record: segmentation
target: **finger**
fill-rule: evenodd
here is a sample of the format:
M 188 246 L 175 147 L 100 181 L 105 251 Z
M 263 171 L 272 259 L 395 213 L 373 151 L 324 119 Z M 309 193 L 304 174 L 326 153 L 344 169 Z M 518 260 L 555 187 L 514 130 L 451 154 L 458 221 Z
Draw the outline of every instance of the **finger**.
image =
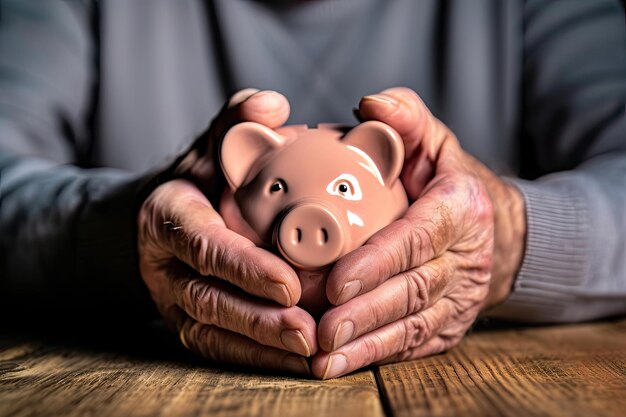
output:
M 393 355 L 383 360 L 374 362 L 372 364 L 381 365 L 425 357 L 446 351 L 458 343 L 462 336 L 453 339 L 442 337 L 438 335 L 430 339 L 420 346 L 409 350 L 405 352 Z
M 453 320 L 449 320 L 438 333 L 422 344 L 410 347 L 406 350 L 390 356 L 383 360 L 374 362 L 375 364 L 380 365 L 387 363 L 397 362 L 424 357 L 438 353 L 444 352 L 459 343 L 467 331 L 475 321 L 476 313 L 476 309 L 472 309 L 473 313 L 468 312 L 460 315 Z
M 209 127 L 194 143 L 190 151 L 176 164 L 175 173 L 179 175 L 190 174 L 192 179 L 201 179 L 207 181 L 215 176 L 216 166 L 214 162 L 219 144 L 225 133 L 234 125 L 241 122 L 248 121 L 260 123 L 272 128 L 278 127 L 285 123 L 289 116 L 290 108 L 288 101 L 283 95 L 274 91 L 248 88 L 235 93 L 212 121 Z M 212 188 L 220 188 L 218 183 L 210 184 L 200 181 L 197 185 L 208 195 L 212 195 L 218 191 Z
M 253 242 L 226 228 L 220 216 L 212 207 L 204 195 L 192 184 L 183 180 L 174 180 L 160 186 L 147 202 L 147 212 L 156 211 L 157 215 L 143 215 L 139 220 L 145 222 L 147 218 L 154 223 L 141 227 L 154 236 L 154 241 L 162 243 L 178 258 L 205 276 L 216 276 L 233 284 L 250 294 L 270 299 L 286 306 L 293 306 L 298 302 L 301 292 L 300 284 L 296 273 L 287 263 L 271 253 L 256 246 Z
M 225 107 L 215 121 L 215 129 L 212 130 L 220 136 L 234 124 L 245 121 L 255 122 L 263 124 L 271 128 L 275 128 L 282 125 L 287 121 L 290 111 L 289 101 L 281 94 L 275 91 L 269 90 L 260 90 L 249 88 L 235 93 L 230 99 Z
M 312 371 L 315 376 L 323 379 L 334 378 L 376 362 L 382 361 L 388 358 L 401 356 L 405 352 L 410 352 L 425 344 L 429 340 L 437 335 L 444 326 L 448 320 L 454 320 L 455 308 L 448 299 L 444 298 L 428 309 L 370 332 L 330 353 L 322 353 L 313 358 Z
M 408 88 L 396 87 L 384 91 L 378 94 L 364 97 L 360 103 L 359 113 L 363 120 L 379 120 L 391 126 L 400 134 L 403 139 L 405 150 L 405 163 L 401 175 L 401 179 L 411 200 L 417 199 L 424 186 L 431 180 L 435 173 L 447 168 L 441 164 L 441 155 L 448 159 L 454 155 L 442 152 L 443 148 L 452 148 L 454 154 L 460 152 L 460 147 L 454 135 L 445 125 L 435 118 L 417 94 Z M 456 167 L 460 162 L 455 160 L 449 163 L 449 167 Z
M 184 321 L 180 330 L 181 341 L 191 350 L 204 357 L 219 363 L 228 363 L 257 368 L 284 371 L 307 375 L 310 374 L 309 366 L 303 357 L 278 349 L 261 345 L 250 339 L 235 333 L 214 326 L 202 324 L 189 318 Z
M 290 111 L 289 103 L 285 96 L 275 91 L 269 90 L 262 90 L 251 95 L 240 103 L 231 107 L 234 113 L 239 120 L 256 122 L 261 123 L 271 128 L 275 128 L 281 126 L 287 121 Z
M 321 319 L 318 328 L 318 334 L 320 348 L 326 351 L 335 350 L 362 335 L 397 320 L 428 308 L 440 299 L 444 293 L 456 268 L 454 257 L 451 253 L 446 253 L 442 256 L 434 259 L 421 266 L 402 273 L 384 282 L 380 286 L 341 305 L 328 311 Z
M 378 120 L 391 126 L 403 137 L 405 146 L 405 158 L 410 159 L 421 144 L 424 138 L 428 138 L 428 154 L 434 159 L 449 131 L 434 117 L 425 104 L 413 90 L 403 87 L 395 87 L 383 91 L 377 94 L 363 97 L 359 104 L 359 114 L 363 120 Z
M 487 216 L 491 213 L 487 207 L 481 210 L 480 205 L 485 205 L 486 201 L 483 190 L 476 184 L 476 180 L 469 177 L 444 177 L 437 181 L 427 193 L 411 205 L 403 217 L 377 232 L 361 247 L 341 258 L 331 270 L 327 283 L 327 295 L 332 304 L 342 304 L 358 295 L 371 290 L 390 277 L 419 266 L 439 256 L 451 246 L 461 235 L 471 222 L 465 220 L 467 206 L 472 208 L 472 213 L 476 212 L 481 216 Z
M 261 344 L 278 348 L 309 357 L 317 351 L 316 336 L 316 325 L 314 320 L 307 312 L 297 307 L 286 308 L 277 306 L 261 300 L 250 297 L 235 288 L 216 279 L 199 278 L 186 278 L 184 274 L 176 273 L 170 280 L 170 290 L 174 297 L 176 304 L 192 318 L 202 324 L 211 325 L 243 335 Z

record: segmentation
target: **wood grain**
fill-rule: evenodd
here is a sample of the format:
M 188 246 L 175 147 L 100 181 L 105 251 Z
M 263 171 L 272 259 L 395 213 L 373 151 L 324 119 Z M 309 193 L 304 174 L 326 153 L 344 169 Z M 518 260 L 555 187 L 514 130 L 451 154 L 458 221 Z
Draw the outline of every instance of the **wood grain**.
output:
M 137 354 L 137 349 L 131 354 L 66 345 L 48 341 L 17 340 L 5 336 L 0 343 L 0 416 L 75 416 L 82 415 L 105 416 L 321 416 L 329 415 L 379 417 L 384 415 L 372 371 L 363 371 L 343 378 L 325 382 L 274 375 L 252 374 L 243 371 L 214 368 L 182 352 L 173 360 L 163 360 L 154 351 L 168 352 L 160 345 L 151 346 L 152 353 L 146 357 Z
M 141 333 L 104 332 L 96 337 L 79 334 L 59 334 L 54 331 L 29 333 L 0 330 L 0 416 L 228 416 L 389 416 L 626 416 L 626 319 L 591 324 L 483 331 L 468 335 L 459 346 L 442 355 L 368 370 L 330 381 L 318 381 L 214 367 L 180 348 L 177 340 L 162 329 Z
M 471 334 L 458 346 L 445 354 L 408 362 L 383 366 L 375 371 L 381 387 L 381 393 L 387 409 L 395 416 L 614 416 L 626 416 L 626 320 L 613 322 L 516 330 L 482 332 Z

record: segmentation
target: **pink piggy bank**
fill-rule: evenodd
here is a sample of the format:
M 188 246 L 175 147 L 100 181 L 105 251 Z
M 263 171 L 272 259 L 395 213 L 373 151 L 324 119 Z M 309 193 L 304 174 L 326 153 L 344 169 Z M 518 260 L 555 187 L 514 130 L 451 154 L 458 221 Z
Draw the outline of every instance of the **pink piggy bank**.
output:
M 399 178 L 404 160 L 404 149 L 402 141 L 397 132 L 387 125 L 377 121 L 367 121 L 347 131 L 337 126 L 323 124 L 312 130 L 305 125 L 287 126 L 274 130 L 253 122 L 240 123 L 231 128 L 223 139 L 220 151 L 220 162 L 242 216 L 265 244 L 276 249 L 297 271 L 302 285 L 302 294 L 299 305 L 317 317 L 329 307 L 325 289 L 326 278 L 332 264 L 342 256 L 362 245 L 370 236 L 402 215 L 408 207 L 407 196 Z

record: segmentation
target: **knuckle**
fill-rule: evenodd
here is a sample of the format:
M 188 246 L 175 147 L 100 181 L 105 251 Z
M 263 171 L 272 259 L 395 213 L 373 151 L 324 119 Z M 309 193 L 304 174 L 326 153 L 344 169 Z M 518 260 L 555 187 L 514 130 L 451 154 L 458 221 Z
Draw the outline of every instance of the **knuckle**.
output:
M 389 321 L 388 316 L 389 307 L 386 303 L 374 301 L 375 302 L 368 303 L 366 309 L 367 307 L 368 314 L 365 316 L 368 317 L 368 321 L 364 328 L 367 331 L 377 328 L 385 324 Z
M 440 280 L 444 279 L 449 272 L 449 265 L 451 262 L 448 256 L 447 257 L 439 258 L 425 264 L 421 267 L 424 271 L 424 274 L 430 278 L 430 280 Z
M 409 314 L 417 312 L 424 308 L 429 302 L 429 296 L 430 278 L 424 275 L 424 270 L 421 268 L 417 268 L 407 272 L 404 277 L 407 293 L 407 299 L 406 314 Z
M 190 342 L 195 350 L 201 354 L 201 356 L 214 361 L 222 361 L 225 355 L 223 351 L 224 347 L 219 333 L 214 326 L 206 325 L 196 322 L 190 328 L 189 335 L 190 333 Z
M 266 324 L 266 322 L 262 316 L 258 314 L 251 314 L 246 321 L 247 332 L 249 337 L 261 343 L 267 342 L 269 335 L 267 331 L 268 327 Z
M 424 342 L 430 338 L 431 330 L 431 325 L 427 322 L 422 314 L 415 314 L 408 317 L 403 321 L 405 338 L 402 348 L 402 351 L 406 351 L 421 346 Z
M 191 261 L 197 271 L 204 276 L 212 275 L 214 270 L 209 253 L 209 243 L 207 237 L 199 233 L 194 233 L 184 237 L 184 241 L 187 246 L 188 253 L 190 254 Z
M 282 331 L 286 329 L 293 330 L 298 330 L 302 325 L 302 321 L 294 314 L 297 310 L 293 309 L 282 309 L 279 311 L 268 314 L 264 314 L 255 312 L 246 316 L 246 320 L 247 336 L 260 343 L 266 345 L 273 345 L 280 342 L 280 335 Z
M 437 335 L 426 344 L 422 346 L 411 350 L 410 355 L 410 359 L 416 358 L 423 357 L 443 352 L 447 350 L 453 346 L 453 345 L 449 339 Z
M 159 207 L 159 203 L 155 197 L 149 197 L 144 203 L 138 215 L 137 222 L 137 229 L 138 239 L 141 244 L 147 245 L 155 247 L 164 248 L 175 241 L 171 235 L 174 234 L 179 234 L 183 232 L 182 227 L 178 226 L 181 223 L 178 217 L 170 213 L 163 213 L 163 209 Z
M 196 320 L 187 319 L 183 327 L 185 335 L 185 340 L 189 347 L 191 349 L 202 354 L 204 357 L 205 353 L 206 343 L 202 343 L 201 341 L 204 340 L 203 328 L 204 326 L 200 325 Z
M 240 357 L 239 361 L 244 364 L 250 365 L 252 366 L 261 367 L 268 363 L 264 349 L 260 349 L 254 348 L 256 349 L 246 349 L 240 352 L 241 357 Z
M 236 235 L 229 239 L 211 242 L 207 239 L 203 239 L 196 244 L 200 263 L 203 267 L 202 275 L 213 275 L 237 285 L 248 282 L 252 282 L 256 276 L 260 275 L 260 268 L 256 263 L 247 261 L 252 257 L 248 254 L 253 246 L 245 246 L 244 237 Z
M 241 340 L 237 340 L 236 335 L 232 334 L 218 327 L 199 323 L 195 323 L 190 329 L 190 337 L 192 341 L 192 349 L 207 359 L 217 362 L 234 363 L 258 366 L 263 363 L 263 349 L 253 348 L 247 343 L 241 343 Z
M 493 266 L 493 246 L 491 242 L 483 242 L 479 237 L 473 235 L 460 242 L 465 246 L 467 253 L 461 257 L 457 257 L 458 262 L 456 262 L 458 275 L 454 274 L 458 282 L 473 286 L 488 284 L 491 279 L 491 274 Z
M 410 264 L 414 266 L 420 265 L 427 261 L 426 251 L 436 252 L 436 242 L 438 241 L 439 237 L 431 231 L 428 227 L 420 223 L 419 224 L 415 224 L 410 228 L 405 241 L 407 252 L 409 254 Z
M 365 366 L 365 365 L 385 357 L 384 350 L 385 343 L 378 335 L 373 337 L 364 339 L 363 344 L 363 349 L 365 353 L 364 357 L 362 360 L 363 363 L 358 364 L 358 367 Z
M 236 236 L 235 242 L 243 243 L 245 245 L 238 262 L 234 262 L 234 266 L 236 267 L 235 276 L 239 277 L 242 282 L 252 282 L 264 275 L 262 267 L 256 262 L 250 262 L 245 260 L 250 259 L 254 259 L 252 252 L 258 248 L 255 245 L 251 244 L 247 239 L 241 236 Z
M 452 323 L 456 323 L 460 321 L 462 317 L 466 316 L 468 311 L 470 311 L 476 302 L 470 298 L 460 300 L 453 298 L 447 298 L 448 303 L 449 307 L 447 312 L 448 316 L 448 322 Z M 471 292 L 471 289 L 467 290 Z
M 465 299 L 466 307 L 461 311 L 466 311 L 480 307 L 484 303 L 489 291 L 488 281 L 482 283 L 476 283 L 469 286 L 466 291 Z
M 468 310 L 456 315 L 456 316 L 453 322 L 458 323 L 461 327 L 460 334 L 464 334 L 466 330 L 470 328 L 474 323 L 479 312 L 479 305 L 477 305 L 472 308 L 468 309 Z
M 229 306 L 223 299 L 223 293 L 213 285 L 199 280 L 190 280 L 185 291 L 186 296 L 184 300 L 184 309 L 197 320 L 203 323 L 208 324 L 219 325 L 219 319 L 220 315 L 226 315 L 231 314 Z
M 407 232 L 404 236 L 403 242 L 405 246 L 405 250 L 408 255 L 410 265 L 418 265 L 422 263 L 422 252 L 421 248 L 425 248 L 425 245 L 430 245 L 430 237 L 427 231 L 422 225 L 414 223 L 406 219 L 407 225 L 406 223 Z
M 474 320 L 463 320 L 460 318 L 452 322 L 443 329 L 441 331 L 437 336 L 448 343 L 446 344 L 450 347 L 454 345 L 463 338 L 467 331 L 471 326 Z
M 440 258 L 439 260 L 428 263 L 422 266 L 426 270 L 425 274 L 429 277 L 429 287 L 431 294 L 435 291 L 439 294 L 447 287 L 454 274 L 454 268 L 453 261 L 448 257 L 444 258 Z

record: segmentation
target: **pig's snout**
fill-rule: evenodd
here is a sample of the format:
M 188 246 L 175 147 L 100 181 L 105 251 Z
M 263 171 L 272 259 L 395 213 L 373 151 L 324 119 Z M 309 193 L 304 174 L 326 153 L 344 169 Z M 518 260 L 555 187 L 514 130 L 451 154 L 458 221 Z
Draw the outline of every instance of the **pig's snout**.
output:
M 280 252 L 288 261 L 299 268 L 311 270 L 321 268 L 336 261 L 341 254 L 344 247 L 345 234 L 338 219 L 330 209 L 318 204 L 308 203 L 296 206 L 287 213 L 278 226 L 277 245 Z

